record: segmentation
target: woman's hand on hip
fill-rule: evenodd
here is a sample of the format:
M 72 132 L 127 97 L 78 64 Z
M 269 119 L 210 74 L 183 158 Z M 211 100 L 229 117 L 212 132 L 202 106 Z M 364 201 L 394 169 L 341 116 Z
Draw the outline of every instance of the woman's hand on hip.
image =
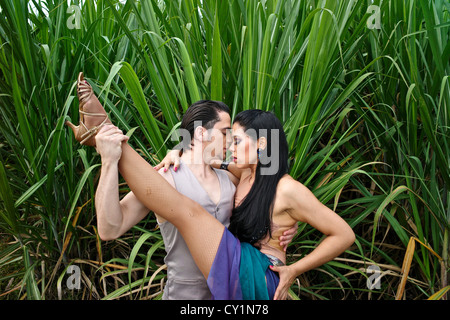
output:
M 294 269 L 289 266 L 272 266 L 271 264 L 270 269 L 273 271 L 278 273 L 280 281 L 275 293 L 274 298 L 274 300 L 284 300 L 287 298 L 288 292 L 297 275 L 294 270 Z

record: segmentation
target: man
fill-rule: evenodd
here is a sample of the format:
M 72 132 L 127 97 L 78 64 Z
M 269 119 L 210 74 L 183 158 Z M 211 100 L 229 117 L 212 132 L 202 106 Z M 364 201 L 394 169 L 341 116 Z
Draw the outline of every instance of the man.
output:
M 234 194 L 239 180 L 228 171 L 214 169 L 209 164 L 215 159 L 223 160 L 226 153 L 228 132 L 232 126 L 228 106 L 219 101 L 201 100 L 190 106 L 183 117 L 180 127 L 183 138 L 183 153 L 181 157 L 181 163 L 174 168 L 162 167 L 158 172 L 175 188 L 181 193 L 202 205 L 208 212 L 214 216 L 224 225 L 228 227 L 234 203 Z M 97 214 L 98 231 L 102 240 L 109 240 L 116 239 L 142 220 L 150 211 L 130 192 L 121 200 L 119 199 L 118 184 L 118 171 L 117 166 L 121 153 L 120 144 L 128 139 L 118 128 L 112 125 L 107 125 L 101 129 L 95 138 L 97 150 L 102 157 L 102 166 L 100 178 L 96 193 L 95 203 Z M 164 241 L 167 254 L 165 258 L 167 269 L 168 280 L 164 290 L 163 299 L 167 300 L 194 299 L 211 299 L 211 294 L 207 286 L 206 281 L 192 258 L 185 242 L 179 232 L 171 223 L 156 215 Z M 287 234 L 288 243 L 295 234 L 294 230 Z

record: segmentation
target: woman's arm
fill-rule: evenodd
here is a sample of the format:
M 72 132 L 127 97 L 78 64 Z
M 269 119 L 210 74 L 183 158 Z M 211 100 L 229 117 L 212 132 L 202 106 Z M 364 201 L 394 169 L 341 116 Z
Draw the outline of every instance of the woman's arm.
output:
M 176 172 L 180 165 L 180 150 L 170 150 L 159 164 L 154 167 L 155 170 L 159 170 L 163 168 L 164 172 L 168 172 L 167 171 L 172 164 L 175 172 Z M 227 173 L 231 181 L 238 186 L 241 175 L 244 170 L 238 168 L 234 162 L 228 164 Z M 222 160 L 216 159 L 209 164 L 216 169 L 221 169 Z
M 174 167 L 174 171 L 176 172 L 180 165 L 181 150 L 180 150 L 174 149 L 176 150 L 169 150 L 164 158 L 159 164 L 154 167 L 153 168 L 158 171 L 164 167 L 163 172 L 167 172 L 170 166 L 173 165 Z
M 296 277 L 305 272 L 320 266 L 340 255 L 344 251 L 355 241 L 355 234 L 349 225 L 338 215 L 319 201 L 308 188 L 291 178 L 284 180 L 283 186 L 280 189 L 283 199 L 287 202 L 289 215 L 296 220 L 307 223 L 325 235 L 325 238 L 310 254 L 291 265 L 283 267 L 275 267 L 271 269 L 280 273 L 280 284 L 275 295 L 275 299 L 278 297 L 285 297 L 290 286 Z
M 245 170 L 243 169 L 239 169 L 234 162 L 230 162 L 227 167 L 227 171 L 229 172 L 239 180 L 240 179 L 242 174 Z M 221 167 L 222 161 L 218 159 L 213 161 L 212 160 L 211 166 L 217 169 L 221 169 Z
M 355 234 L 349 225 L 337 214 L 319 201 L 309 189 L 300 183 L 292 179 L 290 182 L 291 186 L 285 192 L 291 203 L 292 209 L 289 214 L 295 219 L 307 223 L 325 235 L 326 237 L 317 247 L 317 248 L 306 257 L 295 263 L 293 266 L 298 274 L 302 273 L 324 264 L 336 257 L 352 245 L 355 240 Z

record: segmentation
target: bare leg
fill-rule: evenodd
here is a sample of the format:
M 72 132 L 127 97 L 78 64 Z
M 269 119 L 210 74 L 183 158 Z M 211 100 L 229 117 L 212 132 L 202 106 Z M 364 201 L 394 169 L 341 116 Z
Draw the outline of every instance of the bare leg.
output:
M 119 171 L 137 198 L 149 209 L 175 225 L 182 235 L 197 265 L 207 279 L 223 234 L 224 226 L 196 202 L 178 192 L 163 178 L 130 146 L 125 141 L 122 145 L 122 154 L 119 164 Z M 73 131 L 77 140 L 91 146 L 95 145 L 95 136 L 97 129 L 105 123 L 110 123 L 106 113 L 103 107 L 95 96 L 89 84 L 85 82 L 81 73 L 78 79 L 78 97 L 80 101 L 80 125 L 76 126 L 69 122 L 65 122 Z
M 151 165 L 146 161 L 130 146 L 125 141 L 122 145 L 122 154 L 119 164 L 119 171 L 126 181 L 130 188 L 139 200 L 152 211 L 160 215 L 165 219 L 175 225 L 182 235 L 197 265 L 205 277 L 207 278 L 220 243 L 224 228 L 222 224 L 205 210 L 201 205 L 180 193 L 155 171 Z

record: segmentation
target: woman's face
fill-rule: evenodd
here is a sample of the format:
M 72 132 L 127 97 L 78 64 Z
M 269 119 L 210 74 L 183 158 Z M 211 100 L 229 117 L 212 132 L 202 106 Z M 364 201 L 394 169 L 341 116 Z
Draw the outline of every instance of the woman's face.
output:
M 236 164 L 238 168 L 243 169 L 253 166 L 257 165 L 258 161 L 257 149 L 258 149 L 256 137 L 250 136 L 245 130 L 239 123 L 234 123 L 232 127 L 232 135 L 233 141 L 230 147 L 230 151 L 232 152 L 232 159 Z

